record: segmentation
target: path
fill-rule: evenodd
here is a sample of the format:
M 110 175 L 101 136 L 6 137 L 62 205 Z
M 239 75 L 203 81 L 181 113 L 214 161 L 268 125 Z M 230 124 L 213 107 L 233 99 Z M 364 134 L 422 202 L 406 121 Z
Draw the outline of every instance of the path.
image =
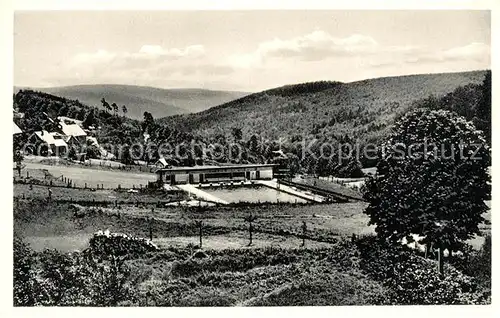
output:
M 284 192 L 293 195 L 310 201 L 319 202 L 323 202 L 325 199 L 321 196 L 313 194 L 307 194 L 307 193 L 296 190 L 289 186 L 280 183 L 278 187 L 278 183 L 274 180 L 256 180 L 256 183 Z
M 229 204 L 228 202 L 221 199 L 198 188 L 191 184 L 183 184 L 181 185 L 177 185 L 178 188 L 184 191 L 194 195 L 198 198 L 201 199 L 222 204 Z

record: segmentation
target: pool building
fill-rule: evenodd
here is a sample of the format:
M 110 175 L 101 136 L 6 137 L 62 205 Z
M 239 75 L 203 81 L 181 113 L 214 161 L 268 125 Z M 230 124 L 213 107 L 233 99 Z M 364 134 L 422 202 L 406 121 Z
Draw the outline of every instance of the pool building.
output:
M 166 184 L 191 184 L 208 183 L 231 182 L 236 182 L 256 180 L 269 180 L 273 179 L 273 173 L 278 164 L 244 164 L 242 165 L 210 166 L 178 167 L 164 168 L 156 170 L 157 177 L 157 181 Z

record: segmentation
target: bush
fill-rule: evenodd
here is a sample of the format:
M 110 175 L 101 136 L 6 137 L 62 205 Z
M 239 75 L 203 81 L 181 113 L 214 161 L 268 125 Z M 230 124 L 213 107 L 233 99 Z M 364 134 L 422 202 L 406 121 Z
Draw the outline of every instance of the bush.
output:
M 393 301 L 397 304 L 462 304 L 469 294 L 474 292 L 476 287 L 472 278 L 462 273 L 450 265 L 445 266 L 445 274 L 441 278 L 437 272 L 437 262 L 419 257 L 403 246 L 392 246 L 374 237 L 366 237 L 358 240 L 358 247 L 361 253 L 360 266 L 369 276 L 389 287 L 395 292 Z
M 298 283 L 285 284 L 270 293 L 257 297 L 246 304 L 252 306 L 329 306 L 352 305 L 376 305 L 389 304 L 391 298 L 390 291 L 379 283 L 368 279 L 344 274 L 337 272 L 331 273 L 321 273 L 307 274 L 302 277 Z
M 89 241 L 90 249 L 94 255 L 99 255 L 105 258 L 112 256 L 136 257 L 145 254 L 148 252 L 157 251 L 158 247 L 150 241 L 145 239 L 128 236 L 125 234 L 98 231 Z
M 39 285 L 34 276 L 34 264 L 33 251 L 18 237 L 14 237 L 13 246 L 14 251 L 13 260 L 13 298 L 14 306 L 34 306 L 39 304 L 37 297 L 41 290 Z
M 454 255 L 450 260 L 450 264 L 465 274 L 474 278 L 474 279 L 478 285 L 478 294 L 472 297 L 465 297 L 466 302 L 471 302 L 478 301 L 482 303 L 488 303 L 488 301 L 491 297 L 491 268 L 492 264 L 491 253 L 491 236 L 487 235 L 483 244 L 479 251 L 473 249 L 471 245 L 465 244 L 461 247 L 462 255 Z
M 54 250 L 46 250 L 40 253 L 33 252 L 21 240 L 16 238 L 14 246 L 14 306 L 115 306 L 128 299 L 132 298 L 133 293 L 129 281 L 130 271 L 122 259 L 113 258 L 109 261 L 97 260 L 90 255 L 82 253 L 64 254 Z

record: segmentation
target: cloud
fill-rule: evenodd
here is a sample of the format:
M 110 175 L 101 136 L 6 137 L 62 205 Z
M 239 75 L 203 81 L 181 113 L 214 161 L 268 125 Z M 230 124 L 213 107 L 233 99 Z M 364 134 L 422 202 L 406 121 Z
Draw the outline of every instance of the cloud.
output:
M 428 47 L 403 43 L 395 45 L 387 45 L 366 34 L 354 34 L 343 37 L 336 37 L 322 30 L 316 30 L 309 33 L 286 39 L 275 38 L 256 44 L 254 48 L 246 52 L 235 54 L 230 51 L 212 51 L 199 44 L 175 48 L 166 48 L 159 45 L 146 44 L 131 52 L 115 52 L 107 50 L 78 54 L 65 64 L 63 70 L 68 81 L 82 83 L 129 83 L 162 87 L 176 87 L 180 83 L 193 83 L 188 87 L 206 87 L 218 84 L 216 88 L 237 86 L 255 90 L 293 83 L 323 79 L 346 81 L 356 80 L 362 77 L 371 77 L 399 73 L 445 72 L 451 70 L 489 68 L 490 58 L 490 46 L 483 43 L 472 43 L 450 48 Z
M 413 56 L 405 60 L 406 63 L 431 63 L 450 62 L 454 61 L 488 63 L 489 65 L 490 57 L 490 46 L 486 44 L 474 42 L 464 46 L 451 48 L 446 50 L 440 50 L 433 52 L 429 51 L 422 54 Z
M 250 53 L 239 55 L 234 55 L 230 57 L 230 61 L 235 65 L 241 67 L 253 67 L 277 59 L 294 59 L 304 61 L 319 61 L 334 57 L 342 57 L 371 54 L 378 51 L 380 45 L 372 37 L 359 34 L 354 34 L 345 38 L 334 37 L 322 30 L 316 30 L 308 34 L 290 39 L 284 40 L 278 38 L 260 43 L 255 51 Z
M 70 67 L 78 67 L 82 65 L 87 65 L 94 66 L 102 64 L 107 64 L 108 66 L 128 68 L 144 67 L 150 65 L 161 63 L 167 61 L 186 59 L 192 60 L 201 58 L 205 56 L 205 48 L 201 45 L 191 45 L 181 49 L 177 48 L 165 49 L 157 45 L 143 45 L 138 52 L 109 52 L 105 50 L 99 50 L 93 53 L 81 53 L 76 55 L 70 62 Z
M 383 45 L 371 36 L 359 34 L 355 34 L 345 37 L 335 37 L 322 30 L 316 30 L 308 34 L 284 40 L 278 38 L 260 43 L 254 51 L 243 54 L 233 55 L 228 58 L 229 63 L 235 67 L 248 69 L 280 67 L 289 62 L 316 62 L 329 60 L 329 63 L 335 63 L 335 59 L 341 59 L 345 62 L 349 59 L 374 68 L 380 68 L 398 65 L 413 64 L 427 64 L 448 62 L 465 63 L 473 62 L 489 67 L 490 49 L 489 45 L 482 43 L 472 43 L 464 46 L 447 49 L 435 48 L 413 45 Z
M 234 71 L 232 67 L 226 64 L 211 60 L 207 56 L 204 45 L 192 45 L 182 48 L 164 48 L 158 45 L 144 45 L 136 52 L 113 52 L 102 50 L 91 53 L 81 53 L 74 56 L 67 65 L 67 73 L 74 76 L 81 81 L 96 81 L 119 82 L 123 79 L 141 78 L 150 82 L 155 82 L 174 76 L 182 80 L 192 78 L 210 78 L 229 74 Z

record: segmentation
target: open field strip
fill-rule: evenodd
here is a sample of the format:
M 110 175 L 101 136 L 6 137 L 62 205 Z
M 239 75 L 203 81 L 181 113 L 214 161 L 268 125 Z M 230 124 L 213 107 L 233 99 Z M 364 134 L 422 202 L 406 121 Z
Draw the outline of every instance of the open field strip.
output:
M 317 202 L 319 203 L 324 202 L 324 198 L 321 196 L 313 194 L 308 194 L 294 189 L 290 187 L 283 184 L 279 184 L 274 180 L 256 180 L 256 183 L 263 185 L 270 188 L 276 189 L 277 191 L 281 191 L 310 201 Z
M 27 162 L 25 164 L 27 169 L 33 169 L 46 170 L 55 177 L 63 176 L 70 179 L 79 187 L 83 187 L 86 182 L 89 187 L 101 186 L 102 185 L 106 188 L 117 188 L 119 184 L 123 188 L 130 188 L 134 187 L 147 186 L 148 182 L 155 181 L 156 179 L 156 175 L 151 173 L 127 172 L 118 170 L 102 170 L 78 167 L 76 166 L 50 165 L 46 165 L 38 163 L 33 163 Z
M 214 202 L 222 204 L 229 204 L 229 202 L 223 200 L 198 188 L 191 184 L 184 184 L 180 185 L 177 185 L 178 188 L 188 193 L 196 196 L 197 198 L 212 202 Z

